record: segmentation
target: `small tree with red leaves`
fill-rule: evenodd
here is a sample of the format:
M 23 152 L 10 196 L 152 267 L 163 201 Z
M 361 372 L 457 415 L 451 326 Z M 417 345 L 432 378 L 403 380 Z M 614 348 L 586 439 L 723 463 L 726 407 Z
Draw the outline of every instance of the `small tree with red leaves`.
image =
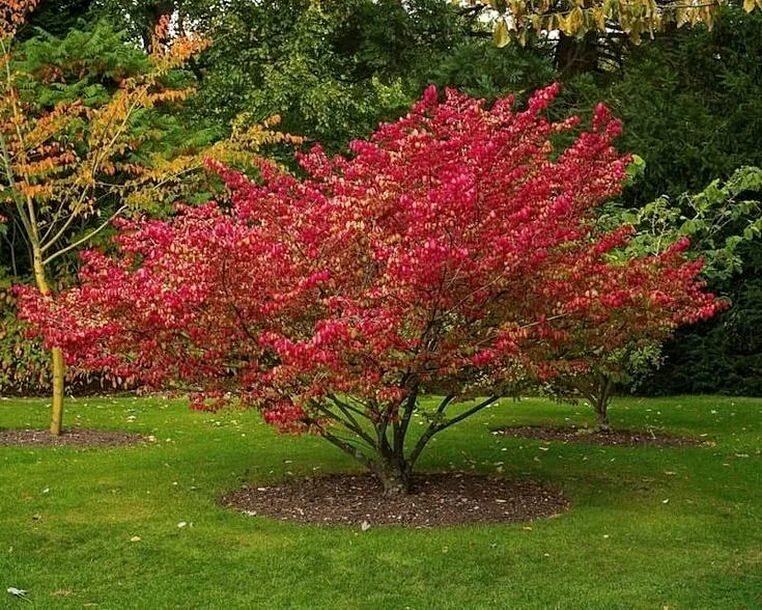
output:
M 191 390 L 197 408 L 215 408 L 231 402 L 259 408 L 267 421 L 286 431 L 316 433 L 375 472 L 389 494 L 409 491 L 413 469 L 430 438 L 497 402 L 527 380 L 536 382 L 587 369 L 600 350 L 616 350 L 628 340 L 628 332 L 607 331 L 620 321 L 665 329 L 712 315 L 720 304 L 697 281 L 698 265 L 681 258 L 681 244 L 660 255 L 616 261 L 607 255 L 627 241 L 628 228 L 600 235 L 595 228 L 595 207 L 621 190 L 629 160 L 611 146 L 621 127 L 602 106 L 596 111 L 592 127 L 564 150 L 554 150 L 553 142 L 577 125 L 577 118 L 551 123 L 543 113 L 558 91 L 555 85 L 534 93 L 525 110 L 515 111 L 510 97 L 491 106 L 450 90 L 441 104 L 433 87 L 400 121 L 380 126 L 370 140 L 353 142 L 350 157 L 329 158 L 318 148 L 300 158 L 306 178 L 292 176 L 273 165 L 262 164 L 260 184 L 217 165 L 230 191 L 230 202 L 183 209 L 170 221 L 120 222 L 116 256 L 90 250 L 85 254 L 80 287 L 50 298 L 31 291 L 22 296 L 24 316 L 76 365 L 133 378 L 148 387 Z M 421 397 L 434 388 L 447 393 L 435 406 Z
M 580 397 L 588 401 L 596 414 L 596 432 L 610 431 L 609 407 L 616 384 L 631 381 L 632 376 L 655 366 L 661 356 L 660 347 L 672 334 L 678 324 L 696 322 L 724 308 L 728 304 L 722 300 L 704 301 L 709 296 L 701 292 L 704 283 L 699 277 L 703 264 L 701 260 L 687 260 L 685 254 L 691 242 L 683 237 L 664 247 L 658 256 L 635 257 L 629 246 L 610 253 L 608 257 L 609 264 L 627 264 L 633 271 L 641 264 L 648 268 L 642 272 L 652 277 L 657 277 L 662 286 L 653 285 L 649 297 L 658 308 L 620 307 L 615 293 L 605 298 L 613 305 L 605 323 L 596 326 L 582 325 L 571 331 L 577 337 L 571 342 L 567 356 L 578 352 L 585 360 L 585 367 L 561 371 L 545 385 L 552 395 L 573 401 Z M 639 282 L 637 271 L 633 281 Z M 698 307 L 696 303 L 707 303 Z

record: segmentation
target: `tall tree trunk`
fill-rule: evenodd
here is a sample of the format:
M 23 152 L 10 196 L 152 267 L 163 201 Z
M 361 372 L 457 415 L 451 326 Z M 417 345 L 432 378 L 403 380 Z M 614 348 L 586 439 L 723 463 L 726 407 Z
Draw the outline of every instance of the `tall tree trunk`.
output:
M 555 61 L 556 67 L 565 78 L 582 73 L 593 72 L 597 70 L 599 57 L 598 46 L 598 32 L 588 32 L 581 39 L 559 32 L 559 37 L 555 51 Z
M 64 389 L 65 367 L 63 353 L 60 348 L 54 348 L 51 350 L 52 366 L 52 397 L 51 416 L 50 433 L 54 436 L 60 436 L 62 431 L 64 404 Z
M 154 37 L 156 33 L 156 29 L 162 17 L 172 17 L 177 8 L 175 0 L 157 0 L 148 3 L 137 11 L 140 11 L 133 16 L 141 28 L 141 36 L 145 50 L 149 53 L 153 52 L 154 41 Z M 167 32 L 164 38 L 156 41 L 161 45 L 167 44 L 167 37 L 169 33 Z
M 604 402 L 599 400 L 595 406 L 597 421 L 597 430 L 600 432 L 609 432 L 610 428 L 607 408 L 607 404 Z
M 61 348 L 52 348 L 51 353 L 52 379 L 52 399 L 50 433 L 55 436 L 59 436 L 62 430 L 64 403 L 64 388 L 65 366 L 63 354 Z M 42 254 L 36 246 L 33 253 L 33 261 L 35 280 L 38 290 L 44 295 L 49 295 L 51 291 L 42 262 Z

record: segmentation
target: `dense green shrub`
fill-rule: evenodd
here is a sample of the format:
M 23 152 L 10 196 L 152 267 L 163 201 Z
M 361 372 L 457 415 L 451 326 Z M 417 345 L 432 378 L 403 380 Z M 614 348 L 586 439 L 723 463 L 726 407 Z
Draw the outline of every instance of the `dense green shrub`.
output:
M 566 84 L 565 102 L 572 108 L 589 111 L 597 101 L 604 100 L 624 120 L 625 130 L 619 146 L 645 158 L 645 175 L 624 194 L 627 205 L 642 206 L 665 194 L 677 201 L 682 192 L 698 192 L 714 179 L 727 179 L 737 167 L 762 164 L 762 60 L 762 13 L 747 14 L 739 9 L 725 9 L 712 32 L 702 28 L 665 34 L 632 50 L 625 56 L 621 71 L 603 75 L 583 75 Z M 734 307 L 709 322 L 683 330 L 664 349 L 665 360 L 662 369 L 639 386 L 640 391 L 663 393 L 719 392 L 762 396 L 762 342 L 756 329 L 762 315 L 762 242 L 758 236 L 738 249 L 741 266 L 729 279 L 711 278 L 711 288 L 731 298 Z
M 762 282 L 762 245 L 758 240 L 743 248 L 744 265 L 742 274 L 727 283 L 721 290 L 732 300 L 733 305 L 731 309 L 719 315 L 717 319 L 677 333 L 675 339 L 664 347 L 665 362 L 663 367 L 654 373 L 648 381 L 641 386 L 640 391 L 653 394 L 698 393 L 721 393 L 737 395 L 762 396 Z
M 760 143 L 762 124 L 762 13 L 747 14 L 739 9 L 726 9 L 711 32 L 701 28 L 675 31 L 630 50 L 625 57 L 621 70 L 604 76 L 584 75 L 568 83 L 566 100 L 571 106 L 590 109 L 597 101 L 604 100 L 624 122 L 625 128 L 620 144 L 624 149 L 636 152 L 646 160 L 646 176 L 627 196 L 632 203 L 646 203 L 663 194 L 676 196 L 684 192 L 695 192 L 716 178 L 726 179 L 736 168 L 745 165 L 762 165 L 762 147 Z

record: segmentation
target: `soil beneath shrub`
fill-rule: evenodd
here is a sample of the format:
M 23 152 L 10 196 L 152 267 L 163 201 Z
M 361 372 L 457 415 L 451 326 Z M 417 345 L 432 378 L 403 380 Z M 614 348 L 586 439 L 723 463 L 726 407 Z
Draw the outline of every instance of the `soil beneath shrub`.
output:
M 0 429 L 0 446 L 46 446 L 109 447 L 136 444 L 145 440 L 143 436 L 135 433 L 89 429 L 73 428 L 63 430 L 60 436 L 51 436 L 47 430 L 33 429 Z
M 644 446 L 659 447 L 687 447 L 712 445 L 711 441 L 707 439 L 672 435 L 655 431 L 648 431 L 612 430 L 604 432 L 586 428 L 539 426 L 510 426 L 495 430 L 494 434 L 523 438 L 528 438 L 543 441 L 553 441 L 586 443 L 604 446 L 640 447 Z
M 478 475 L 457 473 L 419 474 L 409 495 L 384 496 L 381 486 L 372 475 L 338 475 L 299 479 L 276 486 L 246 487 L 228 494 L 222 498 L 223 505 L 250 515 L 262 515 L 288 521 L 314 524 L 359 526 L 364 530 L 377 525 L 399 525 L 419 528 L 450 525 L 527 521 L 556 516 L 569 508 L 569 502 L 561 491 L 528 481 L 515 481 Z

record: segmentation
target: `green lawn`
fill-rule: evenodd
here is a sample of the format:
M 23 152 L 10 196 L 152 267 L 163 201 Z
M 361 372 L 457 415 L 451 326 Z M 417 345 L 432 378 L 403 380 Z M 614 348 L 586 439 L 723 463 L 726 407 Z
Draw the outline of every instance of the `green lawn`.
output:
M 135 431 L 157 437 L 153 445 L 93 450 L 0 447 L 0 607 L 39 608 L 321 608 L 332 609 L 595 608 L 706 609 L 762 607 L 762 400 L 714 397 L 675 397 L 667 399 L 618 399 L 612 411 L 613 424 L 622 427 L 662 426 L 671 431 L 713 437 L 716 447 L 680 449 L 634 449 L 552 444 L 493 436 L 491 427 L 510 423 L 583 422 L 592 418 L 587 409 L 538 400 L 508 401 L 434 440 L 421 465 L 427 469 L 471 469 L 539 479 L 561 486 L 574 503 L 571 510 L 559 518 L 524 524 L 415 530 L 376 526 L 365 532 L 350 528 L 295 525 L 223 510 L 215 503 L 218 495 L 247 481 L 266 482 L 289 476 L 354 469 L 349 460 L 319 439 L 280 436 L 259 422 L 256 412 L 197 413 L 188 411 L 183 403 L 155 398 L 87 399 L 68 402 L 68 424 Z M 0 427 L 45 426 L 47 417 L 44 400 L 0 400 Z M 9 585 L 30 590 L 30 603 L 14 600 L 4 592 Z

